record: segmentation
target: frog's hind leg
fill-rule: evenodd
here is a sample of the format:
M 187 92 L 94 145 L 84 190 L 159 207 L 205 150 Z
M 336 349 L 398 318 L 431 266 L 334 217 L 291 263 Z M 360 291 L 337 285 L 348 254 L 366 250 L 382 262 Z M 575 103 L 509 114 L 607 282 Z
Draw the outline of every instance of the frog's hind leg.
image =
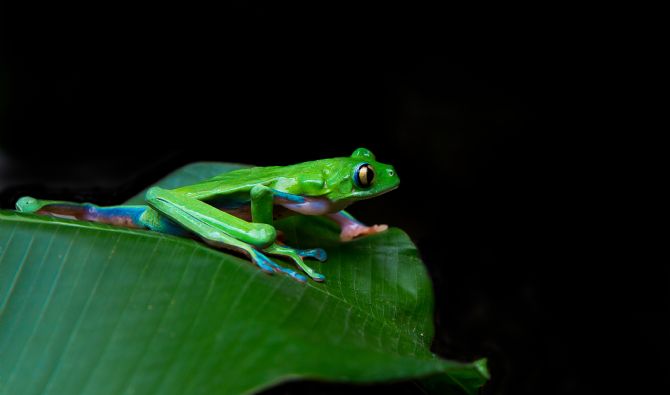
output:
M 269 273 L 276 272 L 284 273 L 297 280 L 303 282 L 307 280 L 305 276 L 291 269 L 282 267 L 268 258 L 261 250 L 274 243 L 276 236 L 275 229 L 267 224 L 247 222 L 215 208 L 206 203 L 177 192 L 154 187 L 149 190 L 146 195 L 147 202 L 155 210 L 201 238 L 208 244 L 244 253 L 262 270 Z
M 41 200 L 26 196 L 19 199 L 16 204 L 17 210 L 21 212 L 33 213 L 57 217 L 104 223 L 120 226 L 134 228 L 142 228 L 144 227 L 140 220 L 141 216 L 147 208 L 147 206 L 119 206 L 101 207 L 88 203 L 79 203 L 60 201 Z
M 101 207 L 90 203 L 80 203 L 61 201 L 41 200 L 26 196 L 19 199 L 16 204 L 16 209 L 21 212 L 32 213 L 70 219 L 103 223 L 130 228 L 147 229 L 162 233 L 180 236 L 186 236 L 189 232 L 145 205 L 125 205 Z

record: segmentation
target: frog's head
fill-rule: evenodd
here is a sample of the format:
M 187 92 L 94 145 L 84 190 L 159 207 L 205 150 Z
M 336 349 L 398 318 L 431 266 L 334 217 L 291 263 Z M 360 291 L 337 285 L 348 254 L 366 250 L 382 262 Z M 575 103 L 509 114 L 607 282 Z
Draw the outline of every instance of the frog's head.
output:
M 400 180 L 393 166 L 377 162 L 373 153 L 367 149 L 363 148 L 357 148 L 349 158 L 342 158 L 337 167 L 337 171 L 332 172 L 327 177 L 327 182 L 330 188 L 329 198 L 335 202 L 345 202 L 349 204 L 359 200 L 369 199 L 380 195 L 395 189 L 398 187 Z

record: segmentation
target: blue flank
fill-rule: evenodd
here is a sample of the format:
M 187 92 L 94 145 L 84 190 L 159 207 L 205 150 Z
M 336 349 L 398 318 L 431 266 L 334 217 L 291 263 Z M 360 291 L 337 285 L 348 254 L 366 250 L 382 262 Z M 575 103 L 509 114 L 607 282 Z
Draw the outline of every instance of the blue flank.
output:
M 273 189 L 273 194 L 277 197 L 287 200 L 294 203 L 301 203 L 305 202 L 305 198 L 299 195 L 295 195 Z
M 144 229 L 149 229 L 157 232 L 179 236 L 186 236 L 189 232 L 168 218 L 160 214 L 158 223 L 147 223 L 142 220 L 142 216 L 149 207 L 142 205 L 140 206 L 122 206 L 102 207 L 94 206 L 95 214 L 96 217 L 105 218 L 124 217 L 129 218 L 136 227 Z
M 139 227 L 143 227 L 140 221 L 140 217 L 146 210 L 147 206 L 125 206 L 103 207 L 99 207 L 95 206 L 96 215 L 104 217 L 127 217 L 131 219 L 133 223 Z

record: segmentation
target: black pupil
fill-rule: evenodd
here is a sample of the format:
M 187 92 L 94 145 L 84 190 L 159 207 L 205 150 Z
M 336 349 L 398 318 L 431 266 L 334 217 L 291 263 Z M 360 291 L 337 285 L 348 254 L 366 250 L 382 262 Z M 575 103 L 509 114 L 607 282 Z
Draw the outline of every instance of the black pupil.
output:
M 373 170 L 370 166 L 366 165 L 360 170 L 366 169 L 365 170 L 366 177 L 361 180 L 365 187 L 366 186 L 371 185 L 375 175 Z

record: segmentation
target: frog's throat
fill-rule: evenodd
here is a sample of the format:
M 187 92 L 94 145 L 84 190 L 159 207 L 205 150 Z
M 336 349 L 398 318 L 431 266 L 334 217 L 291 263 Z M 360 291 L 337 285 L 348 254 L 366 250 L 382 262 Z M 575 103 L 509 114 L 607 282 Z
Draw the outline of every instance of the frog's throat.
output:
M 344 209 L 357 201 L 364 200 L 383 195 L 384 194 L 396 189 L 399 186 L 395 186 L 384 191 L 375 194 L 354 196 L 350 198 L 339 200 L 331 200 L 325 197 L 303 197 L 300 202 L 293 202 L 285 201 L 279 204 L 292 211 L 305 215 L 323 215 L 338 212 Z

